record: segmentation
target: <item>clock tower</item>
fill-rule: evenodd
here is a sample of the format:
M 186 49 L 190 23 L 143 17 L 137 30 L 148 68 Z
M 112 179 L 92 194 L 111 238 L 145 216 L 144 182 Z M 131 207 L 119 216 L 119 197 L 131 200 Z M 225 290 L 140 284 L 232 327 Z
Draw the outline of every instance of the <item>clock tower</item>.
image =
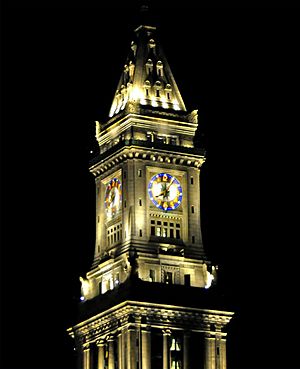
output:
M 189 112 L 186 108 L 158 38 L 156 27 L 141 25 L 134 32 L 129 51 L 113 100 L 107 121 L 96 123 L 96 138 L 100 147 L 99 155 L 90 162 L 90 172 L 95 176 L 96 200 L 96 237 L 94 259 L 91 268 L 81 280 L 82 292 L 78 321 L 68 332 L 74 338 L 79 360 L 79 369 L 226 369 L 226 335 L 225 328 L 234 313 L 225 311 L 215 289 L 216 269 L 206 257 L 202 243 L 200 211 L 200 171 L 205 159 L 204 150 L 194 147 L 194 138 L 198 125 L 197 109 Z

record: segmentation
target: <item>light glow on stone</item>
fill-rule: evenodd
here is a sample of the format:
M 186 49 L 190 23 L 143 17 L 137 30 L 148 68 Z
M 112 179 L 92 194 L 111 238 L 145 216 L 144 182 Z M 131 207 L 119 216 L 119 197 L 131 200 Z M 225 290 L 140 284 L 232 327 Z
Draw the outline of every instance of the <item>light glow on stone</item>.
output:
M 143 98 L 143 94 L 140 88 L 136 87 L 134 87 L 130 93 L 130 100 L 137 101 Z
M 151 104 L 153 107 L 157 107 L 158 105 L 157 101 L 153 98 L 151 100 Z
M 163 96 L 161 97 L 162 107 L 166 109 L 168 108 L 168 104 L 165 97 Z
M 180 110 L 179 105 L 177 99 L 173 99 L 172 103 L 175 110 Z

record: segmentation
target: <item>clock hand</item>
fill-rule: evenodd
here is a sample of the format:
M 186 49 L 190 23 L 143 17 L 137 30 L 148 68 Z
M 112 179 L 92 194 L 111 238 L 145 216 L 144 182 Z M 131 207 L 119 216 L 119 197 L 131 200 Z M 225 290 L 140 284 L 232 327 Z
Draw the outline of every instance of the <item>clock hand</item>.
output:
M 164 195 L 163 196 L 164 198 L 168 198 L 169 194 L 169 190 L 174 180 L 174 178 L 173 176 L 169 184 L 167 185 L 169 186 L 166 185 L 165 189 L 162 191 L 161 192 L 158 196 Z
M 111 192 L 111 202 L 113 202 L 115 198 L 115 192 L 113 192 L 115 191 Z
M 161 191 L 158 195 L 155 196 L 157 197 L 161 196 L 165 197 L 167 192 L 167 189 L 166 184 L 162 184 L 163 189 Z
M 174 178 L 173 176 L 169 184 L 166 189 L 166 191 L 168 191 L 174 180 Z

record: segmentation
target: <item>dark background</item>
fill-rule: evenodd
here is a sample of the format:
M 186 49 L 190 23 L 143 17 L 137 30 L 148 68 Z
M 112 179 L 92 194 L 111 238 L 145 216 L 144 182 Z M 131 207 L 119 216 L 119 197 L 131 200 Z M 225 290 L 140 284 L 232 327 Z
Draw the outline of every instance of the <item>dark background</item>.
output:
M 228 365 L 229 369 L 256 368 L 299 368 L 299 265 L 298 261 L 299 235 L 299 76 L 299 11 L 286 2 L 269 6 L 262 2 L 252 3 L 202 2 L 197 6 L 188 0 L 181 4 L 152 2 L 153 20 L 159 24 L 160 36 L 166 55 L 187 107 L 199 109 L 200 123 L 196 141 L 207 149 L 207 160 L 202 169 L 201 205 L 204 246 L 209 256 L 220 268 L 219 282 L 230 299 L 236 315 L 228 328 Z M 73 324 L 80 295 L 79 275 L 83 276 L 91 266 L 94 248 L 94 179 L 88 170 L 88 163 L 97 147 L 94 137 L 94 120 L 105 121 L 130 43 L 133 29 L 140 24 L 136 2 L 105 4 L 87 1 L 11 2 L 2 5 L 2 23 L 1 216 L 1 367 L 9 369 L 74 368 L 75 363 L 72 339 L 67 336 L 66 329 Z

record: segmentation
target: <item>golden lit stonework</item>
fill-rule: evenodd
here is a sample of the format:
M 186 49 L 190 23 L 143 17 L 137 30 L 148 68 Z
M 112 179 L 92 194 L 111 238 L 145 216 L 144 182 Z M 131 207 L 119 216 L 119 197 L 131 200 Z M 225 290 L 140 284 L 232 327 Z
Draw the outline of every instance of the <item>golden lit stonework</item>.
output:
M 132 109 L 134 104 L 169 110 L 177 110 L 186 111 L 185 106 L 161 46 L 156 36 L 156 28 L 149 26 L 140 26 L 135 31 L 134 39 L 131 43 L 131 47 L 120 79 L 117 88 L 110 111 L 109 116 L 111 117 L 122 111 L 128 104 L 129 110 Z
M 202 242 L 200 208 L 200 171 L 205 159 L 204 150 L 194 147 L 194 139 L 198 124 L 197 110 L 187 111 L 157 36 L 155 27 L 141 26 L 136 29 L 106 123 L 96 121 L 96 138 L 101 152 L 90 162 L 90 172 L 95 176 L 96 200 L 96 235 L 94 259 L 90 270 L 80 280 L 82 284 L 78 320 L 68 332 L 74 338 L 79 360 L 79 368 L 87 369 L 226 369 L 226 326 L 234 313 L 226 311 L 226 307 L 215 287 L 217 280 L 217 268 L 206 257 Z

